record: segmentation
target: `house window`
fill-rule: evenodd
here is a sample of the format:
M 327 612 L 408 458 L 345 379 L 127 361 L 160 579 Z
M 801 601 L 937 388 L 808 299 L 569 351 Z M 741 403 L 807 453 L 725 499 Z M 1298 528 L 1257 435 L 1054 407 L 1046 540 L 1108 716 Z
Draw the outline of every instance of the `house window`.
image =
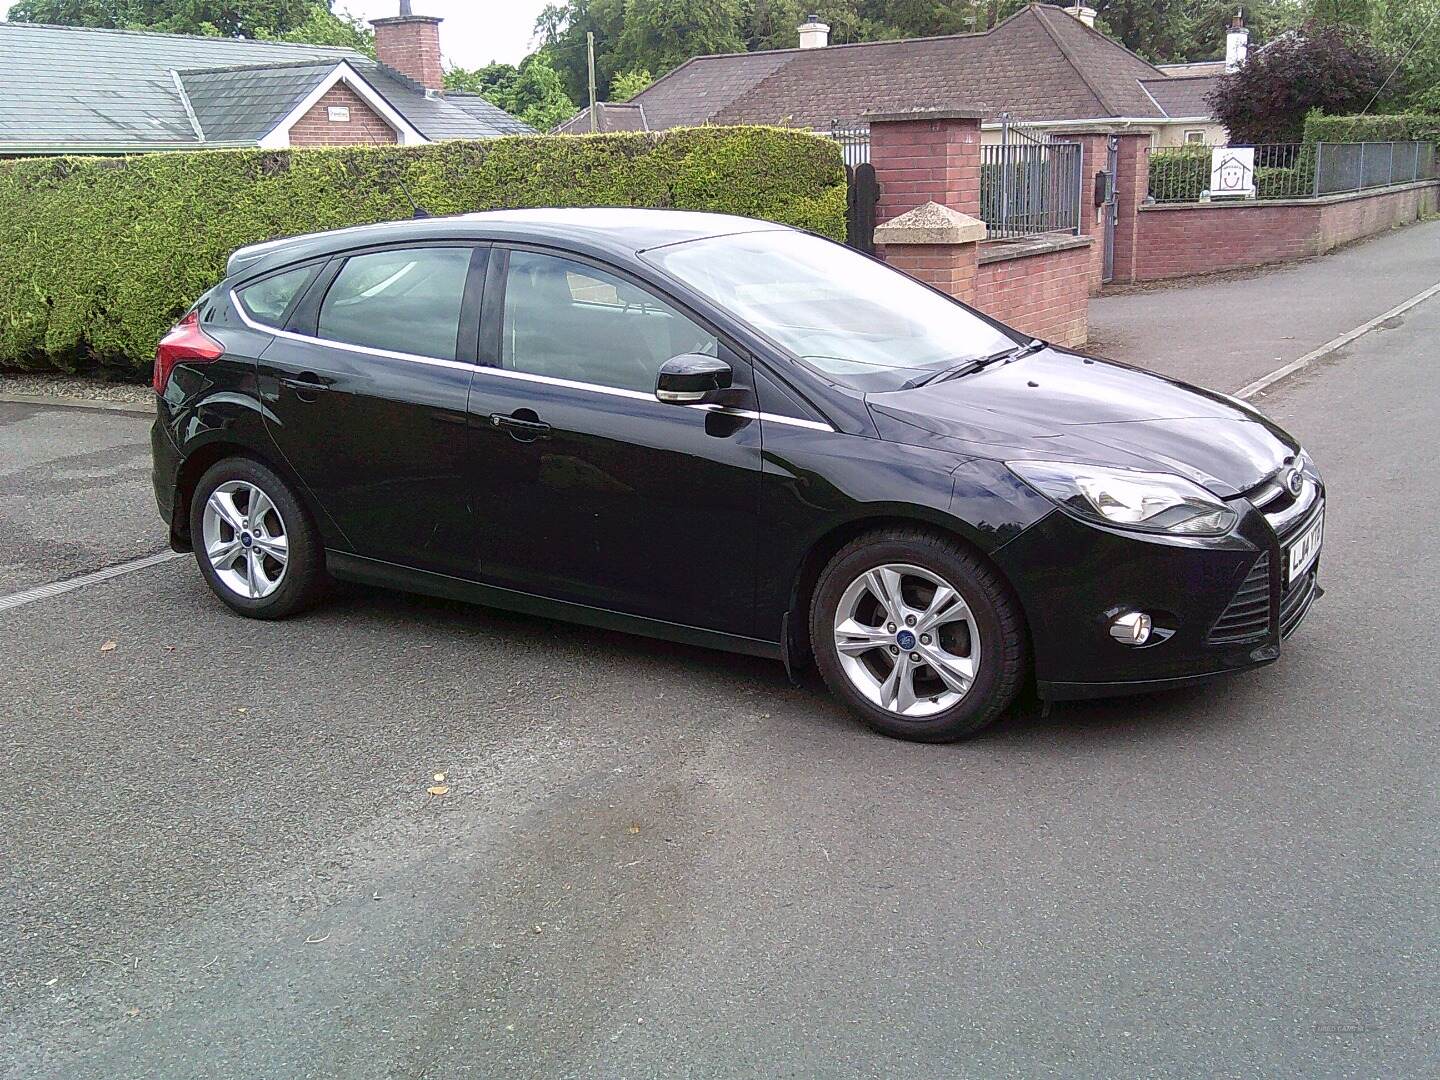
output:
M 1206 140 L 1204 130 L 1186 130 L 1184 133 L 1184 142 L 1187 144 L 1204 144 Z

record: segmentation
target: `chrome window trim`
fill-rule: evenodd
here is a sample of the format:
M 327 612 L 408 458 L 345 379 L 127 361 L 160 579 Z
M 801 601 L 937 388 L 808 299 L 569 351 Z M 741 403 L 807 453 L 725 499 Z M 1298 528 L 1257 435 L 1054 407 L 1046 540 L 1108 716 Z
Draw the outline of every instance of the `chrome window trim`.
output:
M 460 370 L 474 370 L 475 366 L 469 363 L 387 350 L 292 332 L 261 323 L 247 313 L 236 292 L 233 288 L 229 293 L 232 304 L 243 322 L 250 328 L 279 337 L 308 344 L 316 344 L 372 356 L 395 359 Z
M 660 402 L 653 394 L 495 367 L 388 350 L 331 340 L 281 329 L 262 323 L 250 316 L 241 303 L 235 289 L 230 289 L 229 294 L 233 306 L 243 323 L 252 329 L 290 340 L 353 352 L 361 354 L 471 372 L 647 402 L 670 409 L 677 406 Z M 694 404 L 679 407 L 819 431 L 834 432 L 833 426 L 824 422 L 710 404 Z

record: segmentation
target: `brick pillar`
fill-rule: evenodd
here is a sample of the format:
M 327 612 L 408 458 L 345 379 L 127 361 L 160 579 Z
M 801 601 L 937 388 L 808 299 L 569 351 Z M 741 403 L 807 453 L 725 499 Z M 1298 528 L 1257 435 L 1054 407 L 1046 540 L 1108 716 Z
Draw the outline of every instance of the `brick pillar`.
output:
M 886 263 L 966 303 L 975 303 L 978 268 L 978 242 L 985 238 L 986 228 L 982 221 L 934 202 L 928 202 L 877 227 L 874 236 L 877 251 Z
M 379 61 L 401 73 L 428 90 L 441 91 L 444 85 L 444 73 L 439 34 L 440 17 L 407 15 L 371 20 L 375 35 L 376 56 Z
M 931 201 L 977 219 L 980 214 L 979 184 L 980 178 L 981 113 L 971 110 L 917 110 L 903 113 L 873 113 L 865 116 L 870 132 L 870 158 L 880 190 L 876 220 L 879 225 Z

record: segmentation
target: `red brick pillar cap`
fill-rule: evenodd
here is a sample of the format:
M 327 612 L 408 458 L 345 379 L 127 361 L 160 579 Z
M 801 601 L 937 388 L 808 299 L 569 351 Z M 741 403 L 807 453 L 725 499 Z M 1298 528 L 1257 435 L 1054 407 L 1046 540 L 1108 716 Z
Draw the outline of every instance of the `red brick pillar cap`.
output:
M 932 201 L 915 208 L 877 227 L 874 232 L 874 243 L 878 245 L 937 245 L 978 243 L 986 238 L 987 230 L 985 222 Z

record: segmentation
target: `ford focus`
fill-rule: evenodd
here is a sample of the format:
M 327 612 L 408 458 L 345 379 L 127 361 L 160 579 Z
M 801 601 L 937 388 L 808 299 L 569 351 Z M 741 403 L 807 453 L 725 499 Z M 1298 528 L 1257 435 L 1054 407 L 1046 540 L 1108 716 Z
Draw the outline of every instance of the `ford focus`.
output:
M 314 603 L 332 578 L 409 590 L 778 659 L 792 669 L 814 662 L 832 692 L 864 722 L 890 736 L 936 742 L 973 734 L 1001 716 L 1028 684 L 1046 701 L 1163 689 L 1273 662 L 1317 597 L 1326 492 L 1315 465 L 1296 440 L 1242 401 L 1032 339 L 850 248 L 804 232 L 747 218 L 672 211 L 580 209 L 512 211 L 387 224 L 277 241 L 236 251 L 224 281 L 204 295 L 160 344 L 155 363 L 154 486 L 174 549 L 190 550 L 214 595 L 242 616 L 276 620 Z

